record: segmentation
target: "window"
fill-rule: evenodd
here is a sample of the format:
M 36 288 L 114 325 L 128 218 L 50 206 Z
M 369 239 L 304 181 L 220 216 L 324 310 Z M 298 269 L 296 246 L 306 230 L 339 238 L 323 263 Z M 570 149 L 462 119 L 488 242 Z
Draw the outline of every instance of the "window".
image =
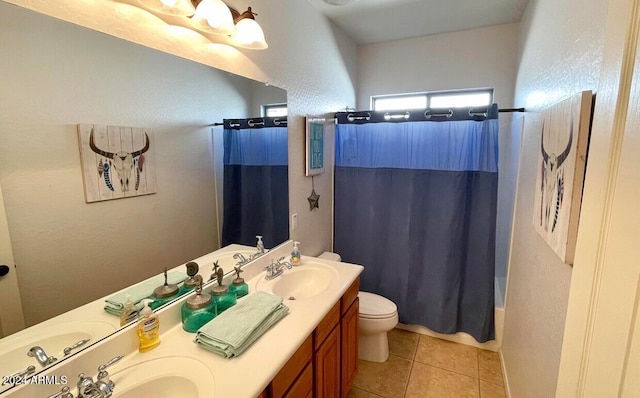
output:
M 262 117 L 282 117 L 287 116 L 287 103 L 283 104 L 268 104 L 262 105 Z
M 373 110 L 380 111 L 437 108 L 442 108 L 480 106 L 486 106 L 491 104 L 493 100 L 493 89 L 488 88 L 486 89 L 459 90 L 427 92 L 412 94 L 387 95 L 375 96 L 371 97 L 372 107 Z

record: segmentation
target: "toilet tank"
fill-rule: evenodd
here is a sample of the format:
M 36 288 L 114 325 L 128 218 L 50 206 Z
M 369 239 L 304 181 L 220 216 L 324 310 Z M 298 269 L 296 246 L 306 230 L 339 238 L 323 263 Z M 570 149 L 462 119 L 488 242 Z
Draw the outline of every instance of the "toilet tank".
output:
M 341 257 L 339 254 L 331 252 L 326 251 L 322 253 L 322 254 L 318 256 L 318 258 L 328 260 L 340 262 L 341 261 Z

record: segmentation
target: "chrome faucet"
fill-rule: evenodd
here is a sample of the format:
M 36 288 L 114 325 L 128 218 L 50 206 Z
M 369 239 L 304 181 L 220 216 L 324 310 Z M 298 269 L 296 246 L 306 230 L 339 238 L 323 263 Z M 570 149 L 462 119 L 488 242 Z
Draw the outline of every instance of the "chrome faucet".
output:
M 52 356 L 48 356 L 44 350 L 39 346 L 35 346 L 31 348 L 27 354 L 30 357 L 35 357 L 40 364 L 44 367 L 53 363 L 58 359 Z
M 91 377 L 86 377 L 84 373 L 79 373 L 79 381 L 77 382 L 78 398 L 108 398 L 112 396 L 115 384 L 110 378 L 106 368 L 121 360 L 125 356 L 121 355 L 113 358 L 105 364 L 99 366 L 98 369 L 97 381 L 94 382 Z
M 251 258 L 249 259 L 245 258 L 243 254 L 239 253 L 235 253 L 233 256 L 234 259 L 239 260 L 237 264 L 239 266 L 245 265 L 247 263 L 251 260 Z
M 271 264 L 268 265 L 264 268 L 267 272 L 265 276 L 265 280 L 272 280 L 276 278 L 281 275 L 284 271 L 284 267 L 290 270 L 293 266 L 289 261 L 283 261 L 285 257 L 281 257 L 276 261 L 272 260 Z

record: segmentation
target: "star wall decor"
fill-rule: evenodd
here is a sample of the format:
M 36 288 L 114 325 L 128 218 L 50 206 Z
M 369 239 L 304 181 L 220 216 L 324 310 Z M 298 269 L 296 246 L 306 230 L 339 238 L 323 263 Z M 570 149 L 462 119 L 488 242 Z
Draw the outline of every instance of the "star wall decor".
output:
M 315 191 L 315 189 L 312 189 L 311 195 L 308 198 L 309 203 L 310 207 L 310 210 L 313 210 L 315 208 L 319 208 L 319 204 L 318 204 L 320 196 Z

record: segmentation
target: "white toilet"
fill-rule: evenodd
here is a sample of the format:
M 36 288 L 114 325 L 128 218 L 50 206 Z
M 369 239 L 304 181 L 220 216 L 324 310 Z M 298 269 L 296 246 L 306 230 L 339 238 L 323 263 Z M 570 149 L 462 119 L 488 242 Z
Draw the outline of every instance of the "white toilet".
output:
M 384 362 L 388 359 L 389 351 L 387 332 L 395 327 L 398 323 L 398 317 L 397 306 L 390 300 L 382 296 L 367 292 L 360 291 L 358 295 L 359 299 L 359 358 L 363 360 L 375 362 Z M 330 252 L 324 252 L 318 258 L 335 261 L 341 261 L 341 257 L 338 254 Z

